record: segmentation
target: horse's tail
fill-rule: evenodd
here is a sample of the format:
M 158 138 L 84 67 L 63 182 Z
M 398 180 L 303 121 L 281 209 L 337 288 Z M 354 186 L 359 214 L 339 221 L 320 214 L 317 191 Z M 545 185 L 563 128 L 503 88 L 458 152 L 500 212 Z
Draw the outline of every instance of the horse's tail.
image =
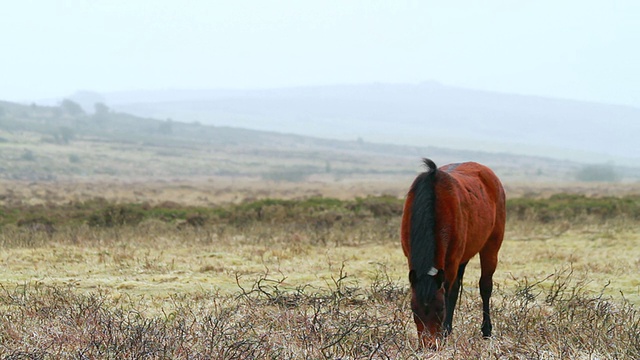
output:
M 435 183 L 437 168 L 433 161 L 426 158 L 422 160 L 428 169 L 417 177 L 410 190 L 413 194 L 413 203 L 411 207 L 410 236 L 410 261 L 411 265 L 410 274 L 410 281 L 419 301 L 425 303 L 433 299 L 438 288 L 434 277 L 434 262 L 436 241 L 435 237 L 436 217 L 435 208 L 436 204 Z

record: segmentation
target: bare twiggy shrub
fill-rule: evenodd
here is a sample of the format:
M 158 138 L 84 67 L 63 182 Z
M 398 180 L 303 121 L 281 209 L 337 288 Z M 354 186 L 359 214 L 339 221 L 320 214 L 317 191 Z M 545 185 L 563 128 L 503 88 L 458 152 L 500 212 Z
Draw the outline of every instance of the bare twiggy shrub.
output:
M 208 293 L 174 295 L 169 303 L 157 312 L 149 313 L 144 298 L 113 297 L 106 291 L 80 295 L 71 288 L 31 286 L 2 289 L 0 299 L 3 315 L 0 324 L 0 354 L 5 358 L 111 358 L 242 359 L 265 358 L 388 359 L 435 358 L 558 359 L 565 358 L 588 359 L 601 358 L 634 359 L 640 356 L 640 315 L 628 302 L 616 303 L 599 296 L 588 296 L 583 293 L 581 280 L 574 280 L 571 271 L 562 270 L 540 281 L 522 280 L 513 292 L 499 291 L 494 308 L 496 332 L 492 339 L 482 340 L 476 317 L 472 316 L 481 304 L 463 291 L 453 333 L 439 352 L 416 350 L 417 343 L 407 304 L 408 288 L 390 281 L 382 268 L 369 288 L 358 287 L 340 270 L 326 288 L 297 287 L 285 288 L 283 277 L 264 273 L 257 278 L 250 288 L 239 287 L 237 294 Z

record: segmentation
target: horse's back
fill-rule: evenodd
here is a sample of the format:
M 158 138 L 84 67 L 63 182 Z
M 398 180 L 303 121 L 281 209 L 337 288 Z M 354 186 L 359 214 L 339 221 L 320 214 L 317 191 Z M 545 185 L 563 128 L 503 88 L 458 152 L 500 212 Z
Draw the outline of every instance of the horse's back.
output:
M 456 236 L 464 249 L 463 261 L 480 252 L 492 238 L 499 244 L 493 244 L 499 247 L 503 236 L 506 216 L 505 193 L 502 185 L 499 179 L 491 169 L 483 165 L 473 162 L 445 165 L 440 168 L 440 190 L 436 197 L 446 199 L 446 203 L 439 206 L 451 208 L 440 212 L 449 214 L 449 219 L 441 219 L 441 223 L 448 221 L 455 225 Z M 453 197 L 457 201 L 450 201 Z
M 467 162 L 463 163 L 444 165 L 438 169 L 446 174 L 455 180 L 446 187 L 459 193 L 457 195 L 471 205 L 478 205 L 482 207 L 483 204 L 487 205 L 494 204 L 500 210 L 504 209 L 505 205 L 505 196 L 503 187 L 499 179 L 491 169 L 481 164 L 474 162 Z M 468 197 L 468 199 L 463 198 Z

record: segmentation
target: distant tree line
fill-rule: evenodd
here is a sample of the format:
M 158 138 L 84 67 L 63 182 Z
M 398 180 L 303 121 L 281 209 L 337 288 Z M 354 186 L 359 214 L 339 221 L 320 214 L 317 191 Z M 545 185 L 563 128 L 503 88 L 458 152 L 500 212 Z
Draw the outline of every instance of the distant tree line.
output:
M 583 166 L 576 174 L 576 178 L 578 181 L 591 182 L 614 182 L 620 180 L 620 176 L 616 171 L 613 164 L 594 164 Z

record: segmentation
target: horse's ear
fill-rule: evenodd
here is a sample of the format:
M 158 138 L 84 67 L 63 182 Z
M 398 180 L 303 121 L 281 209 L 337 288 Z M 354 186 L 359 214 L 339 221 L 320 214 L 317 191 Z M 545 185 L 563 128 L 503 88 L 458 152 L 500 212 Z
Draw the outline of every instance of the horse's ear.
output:
M 415 284 L 416 280 L 416 271 L 412 269 L 409 272 L 409 281 L 412 287 Z

